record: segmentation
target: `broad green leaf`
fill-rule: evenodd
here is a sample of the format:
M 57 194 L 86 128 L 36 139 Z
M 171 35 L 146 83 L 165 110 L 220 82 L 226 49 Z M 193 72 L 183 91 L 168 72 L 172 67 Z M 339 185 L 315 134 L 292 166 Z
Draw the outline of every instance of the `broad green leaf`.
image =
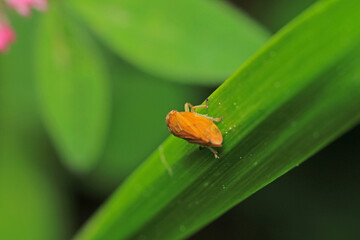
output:
M 360 2 L 355 0 L 332 0 L 317 3 L 274 36 L 264 48 L 248 61 L 231 77 L 211 95 L 208 112 L 209 116 L 223 116 L 224 120 L 218 125 L 224 136 L 224 143 L 220 151 L 221 159 L 217 160 L 209 151 L 199 151 L 197 146 L 171 136 L 136 170 L 77 235 L 77 239 L 181 239 L 188 236 L 235 205 L 302 162 L 357 123 L 360 119 L 360 68 L 360 17 L 358 13 Z M 172 174 L 167 171 L 170 166 Z
M 111 0 L 102 1 L 90 0 L 68 1 L 70 8 L 82 16 L 84 20 L 100 38 L 121 56 L 140 68 L 152 74 L 157 75 L 169 80 L 207 85 L 220 83 L 227 77 L 236 70 L 238 66 L 242 63 L 265 43 L 269 35 L 264 29 L 239 10 L 234 9 L 223 2 L 213 0 L 207 1 L 203 0 L 197 1 L 188 0 L 168 2 L 164 0 L 142 1 L 125 0 L 121 1 Z
M 85 172 L 89 170 L 94 166 L 103 148 L 105 137 L 107 133 L 109 109 L 109 85 L 102 60 L 97 49 L 89 35 L 81 28 L 67 14 L 60 12 L 59 5 L 54 5 L 51 11 L 42 18 L 41 25 L 36 37 L 38 37 L 36 55 L 37 84 L 39 95 L 39 99 L 43 114 L 45 124 L 57 148 L 60 152 L 66 164 L 74 171 Z
M 109 61 L 109 71 L 111 78 L 111 86 L 113 98 L 112 106 L 112 119 L 110 127 L 111 131 L 109 135 L 107 144 L 98 165 L 91 175 L 91 184 L 103 192 L 108 192 L 113 189 L 133 170 L 168 136 L 168 130 L 164 126 L 164 120 L 167 113 L 172 109 L 176 109 L 183 108 L 186 100 L 194 103 L 202 101 L 209 93 L 205 88 L 183 85 L 166 81 L 141 72 L 110 54 L 106 57 Z
M 34 90 L 33 65 L 32 57 L 33 51 L 33 29 L 37 26 L 33 18 L 25 21 L 18 16 L 10 19 L 17 33 L 17 40 L 8 53 L 0 56 L 0 188 L 0 239 L 35 239 L 40 240 L 55 239 L 64 239 L 69 235 L 68 228 L 70 221 L 64 195 L 56 185 L 55 177 L 51 173 L 51 165 L 47 153 L 43 151 L 46 144 L 46 139 L 40 126 Z

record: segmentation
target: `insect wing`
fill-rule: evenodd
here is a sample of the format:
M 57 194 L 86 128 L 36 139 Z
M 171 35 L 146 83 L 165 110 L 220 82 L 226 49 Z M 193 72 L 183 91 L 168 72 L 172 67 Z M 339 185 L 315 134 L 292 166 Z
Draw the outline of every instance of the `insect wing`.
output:
M 176 128 L 180 130 L 173 134 L 181 138 L 185 139 L 189 141 L 191 140 L 195 140 L 199 139 L 199 134 L 200 136 L 201 132 L 193 126 L 193 122 L 191 122 L 195 119 L 191 116 L 195 114 L 191 113 L 181 112 L 176 115 L 176 124 L 179 126 Z
M 221 146 L 222 140 L 222 135 L 220 131 L 216 125 L 210 120 L 202 116 L 195 113 L 187 112 L 181 112 L 180 115 L 184 120 L 182 121 L 187 124 L 182 125 L 183 131 L 192 136 L 188 138 L 184 137 L 183 138 L 188 140 L 191 143 L 195 143 L 203 145 L 214 146 Z

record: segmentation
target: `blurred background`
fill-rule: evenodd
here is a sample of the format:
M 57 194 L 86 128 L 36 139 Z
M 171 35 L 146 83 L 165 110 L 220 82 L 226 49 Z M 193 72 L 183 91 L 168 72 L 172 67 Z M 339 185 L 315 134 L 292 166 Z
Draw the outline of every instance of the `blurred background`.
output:
M 200 1 L 190 8 L 187 2 L 174 4 L 179 8 L 174 17 L 166 13 L 166 8 L 161 8 L 162 1 L 153 1 L 156 9 L 139 2 L 140 9 L 124 0 L 124 8 L 131 9 L 135 12 L 111 15 L 113 1 L 101 8 L 96 8 L 101 1 L 90 1 L 85 6 L 63 4 L 53 1 L 47 14 L 34 12 L 30 18 L 22 18 L 13 12 L 6 12 L 17 34 L 17 40 L 8 52 L 0 56 L 0 239 L 69 239 L 121 183 L 169 134 L 164 122 L 166 114 L 173 109 L 182 110 L 185 102 L 200 103 L 208 96 L 247 59 L 265 44 L 270 37 L 315 1 L 311 0 L 260 0 L 256 1 L 239 0 L 235 1 Z M 189 239 L 360 239 L 358 228 L 360 221 L 360 158 L 360 127 L 356 127 L 298 167 L 254 195 L 194 235 Z M 135 25 L 126 23 L 128 15 L 138 16 L 156 15 L 152 22 L 140 17 Z M 202 30 L 208 24 L 215 29 L 210 33 Z M 175 37 L 178 44 L 160 45 L 162 41 L 172 43 Z M 118 33 L 113 27 L 112 23 L 122 25 Z M 109 12 L 108 17 L 103 19 L 103 12 Z M 174 25 L 160 24 L 168 21 Z M 79 0 L 79 5 L 88 2 Z M 229 57 L 234 50 L 234 57 Z M 194 59 L 192 55 L 201 57 Z

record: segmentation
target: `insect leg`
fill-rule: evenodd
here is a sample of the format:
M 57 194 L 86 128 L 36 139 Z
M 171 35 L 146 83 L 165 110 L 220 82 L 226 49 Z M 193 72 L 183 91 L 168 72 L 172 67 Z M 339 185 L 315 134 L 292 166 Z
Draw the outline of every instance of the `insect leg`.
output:
M 219 159 L 218 152 L 212 148 L 210 147 L 205 147 L 207 148 L 214 154 L 215 158 Z
M 197 109 L 206 108 L 208 108 L 208 103 L 209 99 L 207 98 L 205 102 L 205 105 L 203 105 L 191 106 L 191 112 L 193 112 Z
M 223 118 L 221 117 L 216 118 L 210 117 L 206 117 L 212 121 L 219 122 L 223 120 Z
M 212 117 L 209 117 L 206 113 L 205 115 L 201 114 L 197 114 L 204 117 L 212 121 L 219 122 L 223 120 L 223 118 L 221 117 L 216 118 Z
M 190 108 L 192 113 L 193 112 L 192 109 L 194 106 L 193 105 L 189 103 L 185 103 L 185 112 L 190 112 Z

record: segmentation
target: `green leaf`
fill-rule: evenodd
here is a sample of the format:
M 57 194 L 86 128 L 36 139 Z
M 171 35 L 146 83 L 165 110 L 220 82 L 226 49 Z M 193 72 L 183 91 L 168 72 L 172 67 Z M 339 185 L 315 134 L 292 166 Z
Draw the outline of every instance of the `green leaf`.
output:
M 102 150 L 108 126 L 109 104 L 109 90 L 108 81 L 102 60 L 95 45 L 89 35 L 64 13 L 58 9 L 59 5 L 54 5 L 51 11 L 42 18 L 41 25 L 38 34 L 36 57 L 37 83 L 40 104 L 42 108 L 44 120 L 48 130 L 65 163 L 73 170 L 83 172 L 90 170 L 95 164 Z
M 219 161 L 209 151 L 199 151 L 197 146 L 171 136 L 137 169 L 77 235 L 77 239 L 183 239 L 246 198 L 302 162 L 360 121 L 360 68 L 360 17 L 358 13 L 360 2 L 355 0 L 332 0 L 317 3 L 274 36 L 267 45 L 245 64 L 210 96 L 208 114 L 215 117 L 223 116 L 224 120 L 218 125 L 224 136 L 224 144 L 220 151 Z M 167 171 L 170 166 L 172 174 Z
M 220 1 L 196 1 L 188 0 L 168 2 L 163 0 L 145 1 L 134 1 L 130 0 L 124 1 L 109 0 L 105 1 L 87 0 L 68 1 L 70 8 L 75 10 L 104 42 L 108 44 L 118 54 L 140 68 L 152 74 L 160 76 L 169 80 L 202 84 L 214 84 L 222 82 L 227 77 L 236 70 L 238 66 L 242 63 L 265 43 L 269 35 L 264 29 L 243 13 Z

